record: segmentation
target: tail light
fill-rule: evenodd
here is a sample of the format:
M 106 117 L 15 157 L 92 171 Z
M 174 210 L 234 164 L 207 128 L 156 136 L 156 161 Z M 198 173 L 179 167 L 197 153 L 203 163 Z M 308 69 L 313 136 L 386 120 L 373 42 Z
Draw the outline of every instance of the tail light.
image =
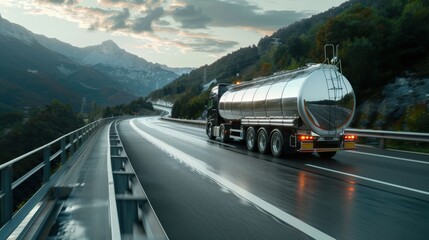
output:
M 298 138 L 301 142 L 306 141 L 313 141 L 317 138 L 315 136 L 309 135 L 299 135 Z
M 357 136 L 355 135 L 344 135 L 344 141 L 356 141 L 357 140 Z

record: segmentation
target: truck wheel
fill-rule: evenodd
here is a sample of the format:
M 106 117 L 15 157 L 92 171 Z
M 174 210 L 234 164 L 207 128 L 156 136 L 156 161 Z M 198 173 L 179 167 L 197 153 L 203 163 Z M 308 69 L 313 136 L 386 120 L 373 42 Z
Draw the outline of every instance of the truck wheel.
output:
M 271 138 L 270 144 L 272 155 L 275 157 L 281 157 L 283 153 L 284 147 L 284 142 L 283 137 L 280 131 L 278 130 L 276 130 L 272 133 Z
M 320 157 L 324 159 L 329 159 L 335 156 L 336 152 L 318 152 L 319 157 Z
M 226 131 L 224 124 L 221 124 L 220 127 L 220 139 L 222 143 L 228 142 L 229 140 L 229 135 Z
M 251 151 L 255 151 L 256 149 L 256 136 L 255 129 L 253 127 L 249 127 L 246 132 L 246 145 L 248 150 Z
M 266 128 L 261 128 L 258 132 L 258 139 L 257 137 L 258 148 L 259 152 L 263 154 L 267 153 L 269 149 L 269 137 L 267 131 L 264 129 Z
M 207 135 L 210 140 L 214 140 L 215 139 L 215 135 L 214 137 L 212 129 L 212 125 L 210 122 L 206 127 L 206 133 Z

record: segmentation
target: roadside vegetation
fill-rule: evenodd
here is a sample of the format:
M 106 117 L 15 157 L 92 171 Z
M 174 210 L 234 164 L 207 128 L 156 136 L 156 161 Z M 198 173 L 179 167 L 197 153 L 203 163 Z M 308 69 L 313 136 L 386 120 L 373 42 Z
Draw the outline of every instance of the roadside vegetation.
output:
M 154 114 L 154 110 L 151 103 L 147 102 L 145 98 L 139 98 L 129 103 L 111 107 L 95 107 L 91 113 L 87 114 L 78 113 L 74 112 L 71 106 L 55 100 L 52 103 L 41 108 L 28 109 L 25 113 L 21 112 L 13 112 L 0 114 L 0 164 L 8 161 L 56 139 L 83 126 L 88 123 L 101 118 L 116 116 L 133 115 L 145 115 Z

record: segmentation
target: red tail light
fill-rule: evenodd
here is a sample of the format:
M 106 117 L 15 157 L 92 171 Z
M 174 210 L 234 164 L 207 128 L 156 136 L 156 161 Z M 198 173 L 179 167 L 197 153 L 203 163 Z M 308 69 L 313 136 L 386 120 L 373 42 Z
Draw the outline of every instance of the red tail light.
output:
M 355 135 L 344 135 L 344 140 L 347 141 L 356 141 L 357 140 L 357 136 Z
M 315 140 L 315 137 L 310 135 L 301 135 L 298 137 L 300 141 L 311 141 Z

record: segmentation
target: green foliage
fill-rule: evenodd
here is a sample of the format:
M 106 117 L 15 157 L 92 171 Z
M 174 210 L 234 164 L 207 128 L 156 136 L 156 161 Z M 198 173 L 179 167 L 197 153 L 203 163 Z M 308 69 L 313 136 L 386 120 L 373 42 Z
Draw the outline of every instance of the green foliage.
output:
M 102 110 L 102 116 L 103 118 L 115 116 L 132 115 L 143 115 L 147 113 L 153 113 L 154 109 L 151 103 L 146 100 L 148 99 L 141 97 L 133 101 L 128 104 L 123 104 L 112 107 L 107 107 Z
M 205 91 L 204 93 L 193 97 L 191 93 L 185 95 L 178 100 L 174 105 L 172 111 L 172 117 L 177 118 L 193 119 L 197 119 L 201 118 L 201 116 L 204 110 L 204 105 L 205 105 L 209 95 L 209 91 Z
M 407 128 L 408 131 L 419 132 L 429 132 L 429 114 L 428 107 L 424 104 L 419 104 L 409 108 L 406 115 L 404 115 L 405 121 Z
M 61 103 L 57 101 L 53 101 L 52 104 L 46 106 L 40 109 L 35 110 L 35 113 L 24 123 L 23 121 L 15 122 L 13 128 L 0 139 L 0 162 L 5 162 L 11 159 L 34 149 L 49 142 L 54 140 L 59 137 L 83 126 L 83 121 L 72 111 L 72 107 Z M 17 119 L 17 117 L 3 120 L 10 123 Z
M 0 129 L 2 129 L 4 130 L 12 127 L 17 124 L 18 124 L 22 121 L 24 117 L 22 113 L 12 112 L 10 113 L 5 113 L 0 115 Z M 1 131 L 0 134 L 3 134 Z

